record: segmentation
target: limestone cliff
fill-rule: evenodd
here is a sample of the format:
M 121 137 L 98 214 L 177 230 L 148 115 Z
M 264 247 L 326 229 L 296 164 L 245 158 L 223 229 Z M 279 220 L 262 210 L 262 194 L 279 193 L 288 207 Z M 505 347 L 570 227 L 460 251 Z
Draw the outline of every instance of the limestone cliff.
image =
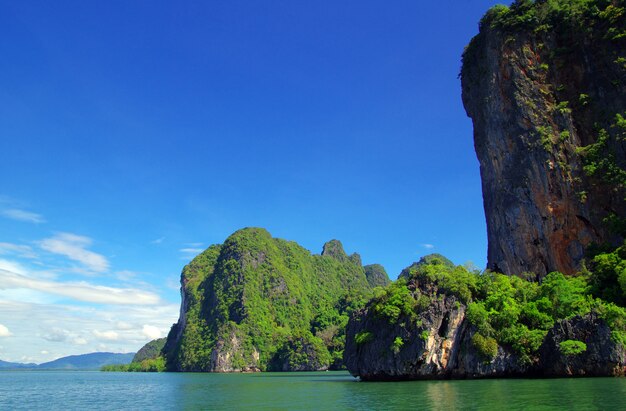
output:
M 623 237 L 610 229 L 607 219 L 614 221 L 626 216 L 626 139 L 626 14 L 623 0 L 559 1 L 522 1 L 514 2 L 511 7 L 495 6 L 481 21 L 479 34 L 471 41 L 464 54 L 461 74 L 463 102 L 474 126 L 474 143 L 480 166 L 488 235 L 488 268 L 509 274 L 534 273 L 539 278 L 554 270 L 569 274 L 578 270 L 586 248 L 591 242 L 619 244 Z
M 364 266 L 365 274 L 369 284 L 373 287 L 380 286 L 386 286 L 391 282 L 386 271 L 382 265 L 378 264 L 373 264 Z
M 191 261 L 183 270 L 181 277 L 182 302 L 179 321 L 171 329 L 164 350 L 168 369 L 174 371 L 199 371 L 222 372 L 245 371 L 288 371 L 321 370 L 341 367 L 346 324 L 350 313 L 370 295 L 371 289 L 357 253 L 347 257 L 340 242 L 335 239 L 325 245 L 323 255 L 313 255 L 296 243 L 274 238 L 265 230 L 257 228 L 245 228 L 231 235 L 223 244 L 210 247 Z

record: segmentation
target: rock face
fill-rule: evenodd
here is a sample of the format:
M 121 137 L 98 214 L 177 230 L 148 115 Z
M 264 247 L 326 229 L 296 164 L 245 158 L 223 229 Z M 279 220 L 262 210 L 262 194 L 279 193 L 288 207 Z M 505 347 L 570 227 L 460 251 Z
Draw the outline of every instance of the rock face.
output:
M 467 318 L 467 306 L 456 296 L 446 292 L 434 282 L 410 279 L 407 286 L 416 301 L 426 300 L 426 304 L 415 314 L 406 312 L 393 319 L 377 314 L 372 301 L 364 308 L 354 312 L 348 324 L 344 356 L 345 364 L 351 374 L 365 381 L 467 378 L 560 376 L 609 376 L 624 375 L 626 368 L 626 349 L 611 338 L 611 331 L 605 322 L 593 312 L 584 316 L 557 322 L 549 332 L 538 351 L 538 356 L 530 360 L 524 360 L 510 348 L 496 344 L 493 357 L 487 357 L 478 349 L 474 339 L 478 331 Z M 563 353 L 559 343 L 572 339 L 586 344 L 586 350 L 582 353 L 567 355 Z
M 377 315 L 371 310 L 371 304 L 360 310 L 354 312 L 347 328 L 344 361 L 351 374 L 365 381 L 432 379 L 518 375 L 526 371 L 525 367 L 518 365 L 518 357 L 499 346 L 497 358 L 490 362 L 484 362 L 471 343 L 471 339 L 475 331 L 465 318 L 466 306 L 454 295 L 438 294 L 433 284 L 417 284 L 413 282 L 408 286 L 416 295 L 425 296 L 430 303 L 415 318 L 411 315 L 402 314 L 395 322 Z M 356 336 L 372 335 L 365 339 Z M 395 343 L 401 340 L 402 344 Z
M 210 247 L 191 261 L 183 270 L 181 277 L 182 301 L 179 322 L 172 327 L 163 350 L 169 371 L 200 371 L 219 372 L 276 370 L 284 371 L 322 370 L 341 367 L 345 326 L 350 312 L 370 295 L 371 289 L 358 255 L 346 256 L 340 241 L 334 240 L 325 245 L 323 255 L 313 255 L 296 243 L 274 238 L 265 230 L 257 228 L 245 228 L 231 235 L 223 244 Z
M 570 274 L 578 271 L 586 246 L 593 242 L 619 244 L 623 239 L 612 232 L 602 220 L 611 216 L 626 217 L 625 189 L 626 185 L 626 153 L 624 116 L 626 109 L 626 16 L 623 1 L 594 1 L 573 5 L 568 1 L 544 2 L 517 1 L 511 7 L 495 6 L 481 21 L 480 32 L 471 42 L 463 55 L 462 82 L 463 103 L 473 122 L 475 148 L 479 160 L 488 233 L 488 268 L 508 274 L 535 273 L 539 279 L 551 270 Z
M 371 287 L 383 286 L 382 287 L 387 285 L 391 282 L 386 271 L 382 265 L 378 264 L 373 264 L 364 266 L 365 275 Z
M 556 324 L 549 333 L 540 350 L 540 356 L 541 360 L 539 366 L 545 376 L 593 376 L 624 375 L 626 368 L 626 352 L 624 348 L 614 343 L 611 338 L 611 331 L 605 322 L 598 318 L 594 312 L 582 317 L 576 317 L 570 320 L 563 320 Z M 564 355 L 559 348 L 560 343 L 569 340 L 581 341 L 587 345 L 584 353 L 577 355 Z

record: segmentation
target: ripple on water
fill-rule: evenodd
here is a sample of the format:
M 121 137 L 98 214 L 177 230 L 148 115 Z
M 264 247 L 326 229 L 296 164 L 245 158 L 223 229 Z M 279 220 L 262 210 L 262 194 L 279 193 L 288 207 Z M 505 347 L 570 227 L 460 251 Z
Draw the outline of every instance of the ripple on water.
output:
M 130 409 L 153 410 L 184 409 L 348 409 L 362 410 L 407 409 L 426 409 L 443 410 L 456 409 L 479 410 L 487 409 L 586 410 L 626 409 L 626 378 L 535 379 L 434 381 L 382 383 L 360 383 L 344 372 L 236 374 L 166 373 L 155 374 L 144 373 L 61 372 L 9 371 L 0 373 L 0 409 L 46 409 Z

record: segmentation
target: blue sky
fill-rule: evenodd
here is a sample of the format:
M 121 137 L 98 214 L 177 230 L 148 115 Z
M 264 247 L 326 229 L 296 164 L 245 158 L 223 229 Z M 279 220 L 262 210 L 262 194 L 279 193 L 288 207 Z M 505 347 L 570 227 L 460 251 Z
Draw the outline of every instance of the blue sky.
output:
M 65 355 L 102 350 L 135 351 L 153 337 L 164 336 L 178 315 L 180 270 L 196 253 L 244 226 L 266 227 L 274 236 L 293 240 L 317 254 L 326 240 L 339 238 L 348 252 L 360 252 L 364 263 L 383 263 L 392 278 L 421 255 L 438 251 L 460 264 L 470 261 L 484 268 L 487 244 L 478 165 L 473 148 L 471 123 L 462 106 L 458 76 L 462 50 L 476 32 L 480 17 L 495 1 L 388 2 L 376 1 L 305 2 L 301 1 L 160 2 L 0 1 L 0 11 L 0 247 L 0 359 L 41 362 Z

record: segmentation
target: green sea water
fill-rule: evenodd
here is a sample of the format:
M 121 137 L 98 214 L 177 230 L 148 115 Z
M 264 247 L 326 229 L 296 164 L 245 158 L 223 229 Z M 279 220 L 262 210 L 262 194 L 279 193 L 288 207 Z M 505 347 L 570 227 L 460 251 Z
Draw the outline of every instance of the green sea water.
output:
M 338 409 L 361 410 L 452 410 L 456 409 L 473 410 L 626 410 L 626 378 L 528 379 L 513 379 L 372 383 L 360 382 L 344 372 L 232 374 L 158 373 L 48 372 L 17 371 L 13 372 L 0 372 L 0 410 L 65 410 L 69 409 L 86 410 L 100 409 L 131 410 L 210 409 L 333 410 Z

